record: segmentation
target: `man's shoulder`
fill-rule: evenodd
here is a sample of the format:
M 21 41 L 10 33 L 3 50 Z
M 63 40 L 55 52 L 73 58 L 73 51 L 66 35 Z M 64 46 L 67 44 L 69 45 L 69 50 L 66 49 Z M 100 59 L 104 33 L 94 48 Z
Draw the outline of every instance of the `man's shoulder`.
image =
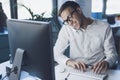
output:
M 63 25 L 61 28 L 61 31 L 66 31 L 71 30 L 71 26 L 67 25 Z
M 107 22 L 97 19 L 93 20 L 97 23 L 102 24 L 109 24 Z
M 103 27 L 109 27 L 109 24 L 107 22 L 100 20 L 96 20 L 98 19 L 94 20 L 95 25 L 97 25 Z
M 71 33 L 71 30 L 69 25 L 63 25 L 60 30 L 59 33 L 59 34 L 63 34 L 63 35 Z

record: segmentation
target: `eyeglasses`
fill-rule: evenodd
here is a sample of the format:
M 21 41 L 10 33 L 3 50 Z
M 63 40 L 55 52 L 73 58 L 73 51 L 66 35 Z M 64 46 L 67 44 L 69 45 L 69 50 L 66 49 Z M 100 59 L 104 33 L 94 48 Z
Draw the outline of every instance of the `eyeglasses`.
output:
M 77 11 L 75 10 L 73 10 L 67 17 L 67 19 L 63 21 L 63 24 L 67 25 L 67 23 L 68 25 L 70 21 L 71 22 L 73 17 L 73 13 Z

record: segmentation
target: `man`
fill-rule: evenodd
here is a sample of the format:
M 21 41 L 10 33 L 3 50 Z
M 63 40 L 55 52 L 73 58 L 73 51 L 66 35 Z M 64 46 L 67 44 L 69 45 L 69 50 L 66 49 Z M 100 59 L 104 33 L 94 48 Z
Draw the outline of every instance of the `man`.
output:
M 60 64 L 70 66 L 74 68 L 79 69 L 83 71 L 87 71 L 86 70 L 89 65 L 92 65 L 92 68 L 91 68 L 95 73 L 99 73 L 104 72 L 109 68 L 113 66 L 117 59 L 117 55 L 114 43 L 113 34 L 112 36 L 112 31 L 108 24 L 104 22 L 98 20 L 94 20 L 90 18 L 85 17 L 80 7 L 76 2 L 72 1 L 66 1 L 61 7 L 59 11 L 59 15 L 63 20 L 63 24 L 64 24 L 59 33 L 58 38 L 55 44 L 54 49 L 54 55 L 55 61 L 59 63 Z M 64 53 L 68 46 L 70 46 L 70 57 L 65 56 Z

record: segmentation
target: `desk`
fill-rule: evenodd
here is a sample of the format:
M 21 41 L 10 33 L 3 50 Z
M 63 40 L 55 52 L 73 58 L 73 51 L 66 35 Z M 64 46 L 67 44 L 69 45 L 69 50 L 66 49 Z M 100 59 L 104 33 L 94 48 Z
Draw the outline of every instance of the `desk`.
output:
M 57 67 L 56 65 L 55 70 L 55 75 L 56 79 L 54 80 L 65 80 L 65 79 L 68 74 L 68 72 L 63 71 L 65 72 L 59 72 L 61 71 L 58 65 Z M 105 80 L 119 80 L 120 78 L 120 70 L 109 70 L 108 73 L 109 77 Z M 9 61 L 7 61 L 5 62 L 0 64 L 0 74 L 2 74 L 2 76 L 5 76 L 6 72 L 5 73 L 6 68 L 5 70 L 6 66 L 12 67 L 10 66 L 12 66 Z M 22 71 L 21 74 L 20 80 L 27 80 L 24 78 L 28 77 L 32 77 L 29 75 L 30 74 L 24 71 Z M 81 80 L 79 79 L 83 80 L 78 76 L 72 75 L 68 76 L 71 77 L 67 80 Z M 29 80 L 36 80 L 36 79 L 26 79 Z M 8 80 L 8 78 L 7 78 L 3 80 Z M 37 80 L 41 80 L 42 79 L 38 79 Z M 35 76 L 35 78 L 36 78 L 36 77 Z
M 106 80 L 120 80 L 120 70 L 108 70 L 108 78 L 107 76 Z M 68 74 L 68 72 L 60 72 L 58 66 L 55 67 L 56 80 L 65 80 L 65 78 Z M 68 80 L 91 80 L 89 79 L 83 79 L 79 76 L 75 75 L 70 75 L 68 78 Z
M 34 76 L 29 75 L 29 73 L 25 71 L 21 71 L 21 73 L 20 80 L 42 80 Z M 0 64 L 0 75 L 1 73 L 3 78 L 6 74 L 6 66 L 11 67 L 12 67 L 12 64 L 10 64 L 10 61 L 6 61 L 6 62 Z M 8 80 L 8 77 L 7 77 L 3 80 Z

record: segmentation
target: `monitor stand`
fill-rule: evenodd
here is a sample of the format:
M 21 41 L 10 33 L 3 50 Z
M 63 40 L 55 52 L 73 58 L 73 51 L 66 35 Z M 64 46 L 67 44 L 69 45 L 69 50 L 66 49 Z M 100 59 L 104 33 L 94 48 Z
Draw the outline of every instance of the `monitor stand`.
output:
M 18 48 L 16 51 L 13 63 L 11 71 L 9 76 L 9 80 L 20 80 L 20 75 L 22 62 L 23 58 L 24 50 L 19 48 Z

